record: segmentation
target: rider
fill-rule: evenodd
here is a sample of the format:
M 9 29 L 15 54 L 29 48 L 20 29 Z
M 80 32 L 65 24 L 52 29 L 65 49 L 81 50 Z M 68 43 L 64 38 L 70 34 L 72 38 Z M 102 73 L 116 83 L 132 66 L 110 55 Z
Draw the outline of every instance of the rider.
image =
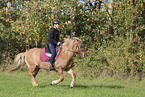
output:
M 55 70 L 53 63 L 54 63 L 56 54 L 56 45 L 60 45 L 59 38 L 59 31 L 57 30 L 59 27 L 60 22 L 56 20 L 55 20 L 52 22 L 53 26 L 48 33 L 48 45 L 50 50 L 52 54 L 50 60 L 50 70 Z

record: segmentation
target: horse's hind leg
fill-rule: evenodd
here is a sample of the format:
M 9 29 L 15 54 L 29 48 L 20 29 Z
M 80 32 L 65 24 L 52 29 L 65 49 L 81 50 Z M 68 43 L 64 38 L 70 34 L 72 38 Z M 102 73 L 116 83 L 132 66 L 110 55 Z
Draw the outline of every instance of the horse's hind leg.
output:
M 35 78 L 40 69 L 38 66 L 36 66 L 34 72 L 33 70 L 33 74 L 34 78 Z
M 33 77 L 37 75 L 35 73 L 33 74 L 34 69 L 35 71 L 36 66 L 32 66 L 28 69 L 30 69 L 28 73 L 28 74 L 30 77 L 32 81 L 33 86 L 38 86 L 38 83 L 37 80 Z M 38 72 L 37 71 L 37 73 L 38 73 Z
M 36 70 L 35 72 L 36 65 L 34 64 L 32 65 L 31 63 L 31 66 L 25 58 L 25 61 L 28 67 L 29 67 L 29 71 L 28 74 L 32 81 L 33 86 L 38 86 L 38 82 L 37 81 L 34 77 L 35 77 L 39 70 L 38 71 Z
M 72 69 L 71 69 L 68 71 L 66 72 L 72 76 L 72 81 L 70 85 L 70 87 L 73 87 L 75 85 L 76 75 Z

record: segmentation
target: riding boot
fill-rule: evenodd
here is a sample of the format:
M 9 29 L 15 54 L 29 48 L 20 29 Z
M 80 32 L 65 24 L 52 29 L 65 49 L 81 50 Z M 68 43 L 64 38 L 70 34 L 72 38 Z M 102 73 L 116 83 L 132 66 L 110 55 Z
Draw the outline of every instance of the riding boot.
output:
M 53 70 L 55 70 L 54 66 L 51 64 L 50 65 L 50 71 Z

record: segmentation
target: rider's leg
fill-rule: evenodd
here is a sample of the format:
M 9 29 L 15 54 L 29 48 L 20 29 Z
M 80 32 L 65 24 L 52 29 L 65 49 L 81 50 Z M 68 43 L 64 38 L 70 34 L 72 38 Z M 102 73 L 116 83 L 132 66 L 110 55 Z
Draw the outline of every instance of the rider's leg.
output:
M 51 69 L 49 70 L 54 69 L 54 65 L 53 65 L 56 54 L 56 52 L 55 45 L 54 45 L 50 43 L 49 42 L 49 47 L 52 54 L 50 60 L 50 62 L 51 66 L 49 66 L 53 68 L 49 68 Z

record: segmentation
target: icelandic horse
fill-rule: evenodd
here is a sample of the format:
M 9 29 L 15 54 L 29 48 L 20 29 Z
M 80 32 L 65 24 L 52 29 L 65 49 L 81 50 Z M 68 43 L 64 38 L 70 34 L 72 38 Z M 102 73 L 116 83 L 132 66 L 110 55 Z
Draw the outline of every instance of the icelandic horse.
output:
M 78 54 L 78 56 L 82 58 L 86 57 L 86 53 L 84 49 L 84 43 L 83 45 L 82 40 L 76 37 L 72 37 L 74 38 L 64 38 L 64 42 L 61 47 L 60 50 L 60 52 L 54 64 L 55 69 L 58 74 L 59 78 L 58 80 L 55 80 L 51 82 L 51 85 L 55 85 L 62 81 L 63 81 L 64 77 L 63 76 L 63 71 L 65 71 L 72 76 L 72 81 L 70 85 L 70 87 L 73 87 L 75 84 L 76 75 L 72 69 L 73 68 L 72 63 L 74 54 Z M 15 57 L 14 62 L 15 63 L 17 63 L 16 67 L 15 67 L 8 72 L 14 71 L 20 68 L 22 63 L 26 63 L 29 69 L 28 75 L 29 75 L 32 81 L 33 86 L 38 86 L 38 82 L 35 78 L 37 74 L 41 68 L 49 69 L 50 67 L 50 63 L 48 62 L 42 62 L 40 59 L 40 54 L 42 50 L 42 48 L 33 48 L 26 52 L 20 53 Z

